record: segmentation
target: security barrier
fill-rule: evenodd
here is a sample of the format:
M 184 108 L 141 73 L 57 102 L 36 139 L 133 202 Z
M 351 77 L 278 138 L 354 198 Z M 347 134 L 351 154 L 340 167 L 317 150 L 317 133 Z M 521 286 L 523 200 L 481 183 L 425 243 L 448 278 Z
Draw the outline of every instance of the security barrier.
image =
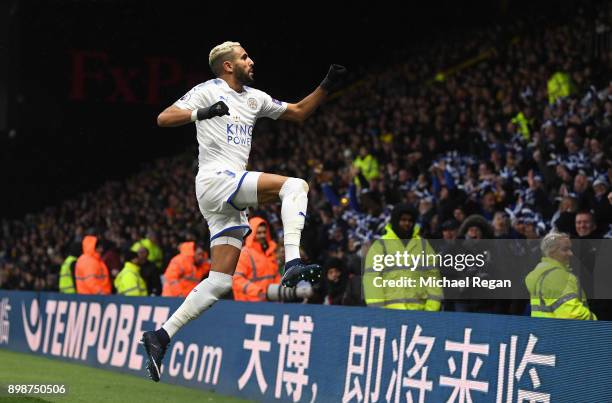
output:
M 161 381 L 204 389 L 260 401 L 309 402 L 415 402 L 612 402 L 612 322 L 586 322 L 479 314 L 411 312 L 366 308 L 316 306 L 296 304 L 251 303 L 219 301 L 214 307 L 182 329 L 172 342 L 166 356 Z M 137 297 L 67 295 L 48 293 L 0 291 L 0 348 L 43 355 L 102 368 L 144 376 L 144 349 L 138 343 L 142 332 L 160 326 L 180 303 L 181 299 Z

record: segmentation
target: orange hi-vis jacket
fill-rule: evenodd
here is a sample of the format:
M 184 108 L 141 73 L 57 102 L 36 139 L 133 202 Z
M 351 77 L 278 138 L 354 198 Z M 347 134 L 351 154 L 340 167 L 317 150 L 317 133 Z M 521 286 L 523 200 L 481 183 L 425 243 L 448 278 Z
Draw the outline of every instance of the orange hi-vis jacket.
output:
M 262 217 L 254 217 L 249 222 L 252 232 L 246 239 L 245 245 L 242 250 L 233 279 L 233 287 L 234 299 L 238 301 L 249 301 L 253 302 L 266 300 L 266 292 L 269 285 L 280 283 L 280 276 L 276 254 L 277 244 L 271 239 L 269 227 L 268 223 Z M 255 235 L 258 227 L 263 223 L 266 227 L 266 235 L 268 247 L 265 252 L 260 243 L 256 241 Z
M 184 242 L 179 247 L 180 253 L 172 258 L 164 274 L 164 283 L 162 292 L 162 296 L 169 297 L 186 297 L 191 291 L 203 278 L 210 270 L 210 263 L 206 262 L 197 267 L 194 262 L 195 248 L 195 242 Z
M 75 268 L 76 292 L 79 294 L 102 294 L 106 295 L 111 294 L 112 288 L 108 268 L 96 251 L 97 237 L 89 235 L 84 237 L 82 243 L 83 253 L 77 260 Z

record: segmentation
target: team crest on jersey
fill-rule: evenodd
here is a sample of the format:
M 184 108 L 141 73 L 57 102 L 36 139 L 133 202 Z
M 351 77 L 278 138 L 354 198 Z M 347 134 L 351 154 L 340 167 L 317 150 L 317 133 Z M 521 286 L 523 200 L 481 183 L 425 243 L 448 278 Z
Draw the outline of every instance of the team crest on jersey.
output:
M 239 124 L 240 122 L 240 116 L 236 115 L 235 115 L 233 116 L 232 116 L 234 123 Z
M 255 98 L 248 98 L 247 103 L 248 107 L 251 109 L 256 110 L 257 108 L 257 102 Z

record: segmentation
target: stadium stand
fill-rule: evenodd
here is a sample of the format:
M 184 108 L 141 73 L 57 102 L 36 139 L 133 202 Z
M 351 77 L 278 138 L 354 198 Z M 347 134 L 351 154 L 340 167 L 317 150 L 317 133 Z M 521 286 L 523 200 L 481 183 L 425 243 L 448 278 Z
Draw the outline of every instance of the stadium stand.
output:
M 302 126 L 265 120 L 257 126 L 249 169 L 307 178 L 311 188 L 308 221 L 302 237 L 304 251 L 310 260 L 324 262 L 334 258 L 334 267 L 344 270 L 333 290 L 333 303 L 363 304 L 350 279 L 359 275 L 362 253 L 369 244 L 379 237 L 395 204 L 408 203 L 418 210 L 418 220 L 425 238 L 442 238 L 442 227 L 458 227 L 471 215 L 481 215 L 491 224 L 496 238 L 540 238 L 553 227 L 579 237 L 573 222 L 578 211 L 592 210 L 596 227 L 585 237 L 612 237 L 612 208 L 607 197 L 612 179 L 612 82 L 606 73 L 611 71 L 612 51 L 592 48 L 591 21 L 577 14 L 570 24 L 529 24 L 519 21 L 505 28 L 495 27 L 432 43 L 426 48 L 415 49 L 409 61 L 363 79 L 339 95 Z M 60 267 L 71 245 L 91 233 L 103 239 L 106 250 L 124 251 L 151 232 L 157 236 L 165 268 L 181 242 L 195 240 L 207 242 L 209 234 L 198 209 L 193 188 L 194 150 L 178 156 L 156 160 L 136 175 L 125 180 L 106 183 L 97 190 L 19 220 L 2 220 L 0 242 L 0 288 L 57 291 Z M 281 239 L 280 205 L 250 212 L 267 218 L 275 240 Z M 317 301 L 330 300 L 323 295 Z

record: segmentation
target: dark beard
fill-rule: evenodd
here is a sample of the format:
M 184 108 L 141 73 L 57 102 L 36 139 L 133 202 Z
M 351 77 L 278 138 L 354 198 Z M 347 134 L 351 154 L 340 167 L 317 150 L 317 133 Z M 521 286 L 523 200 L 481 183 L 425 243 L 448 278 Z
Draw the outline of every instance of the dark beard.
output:
M 238 71 L 236 75 L 236 79 L 240 82 L 241 85 L 250 85 L 254 82 L 254 78 L 251 78 L 247 72 L 245 71 Z

